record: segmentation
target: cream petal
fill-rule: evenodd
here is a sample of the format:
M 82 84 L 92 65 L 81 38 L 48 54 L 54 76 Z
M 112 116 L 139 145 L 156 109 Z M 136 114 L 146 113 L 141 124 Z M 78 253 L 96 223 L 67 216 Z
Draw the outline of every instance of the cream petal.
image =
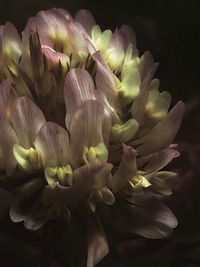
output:
M 83 157 L 83 148 L 85 147 L 96 146 L 103 142 L 102 127 L 104 116 L 103 107 L 101 103 L 94 100 L 90 100 L 82 104 L 82 105 L 76 112 L 72 118 L 69 129 L 70 135 L 70 160 L 74 166 L 78 166 L 81 164 Z
M 19 139 L 20 145 L 21 145 L 25 148 L 29 148 L 33 146 L 33 143 L 40 129 L 43 125 L 45 122 L 45 118 L 43 114 L 39 108 L 28 98 L 24 97 L 18 97 L 14 102 L 11 109 L 11 122 L 16 132 Z
M 134 101 L 132 105 L 130 110 L 131 112 L 132 118 L 136 120 L 139 124 L 140 126 L 142 125 L 145 112 L 145 106 L 147 102 L 148 96 L 148 86 L 146 82 L 145 85 L 143 83 L 143 88 L 141 90 L 139 94 Z
M 69 152 L 69 137 L 67 131 L 63 128 L 57 124 L 52 122 L 46 122 L 40 130 L 36 138 L 35 142 L 35 146 L 40 158 L 41 158 L 43 167 L 45 168 L 48 167 L 52 167 L 65 166 L 68 164 Z
M 13 151 L 13 145 L 17 144 L 19 142 L 17 137 L 16 133 L 10 124 L 6 119 L 1 119 L 0 122 L 0 165 L 0 169 L 4 169 L 6 171 L 7 175 L 9 175 L 13 173 L 17 165 L 17 162 L 14 156 Z
M 123 36 L 119 30 L 117 28 L 114 33 L 112 35 L 110 42 L 106 51 L 106 58 L 108 63 L 112 70 L 118 70 L 121 66 L 125 56 L 125 45 Z
M 65 82 L 65 89 L 64 93 L 66 108 L 67 113 L 66 118 L 66 124 L 68 128 L 69 124 L 69 123 L 76 109 L 80 107 L 82 103 L 86 101 L 91 99 L 95 99 L 94 93 L 94 89 L 95 90 L 93 81 L 89 73 L 85 70 L 78 68 L 77 69 L 73 69 L 69 71 L 66 77 Z
M 113 192 L 115 193 L 121 190 L 127 183 L 135 174 L 137 170 L 136 162 L 136 158 L 137 152 L 131 147 L 124 144 L 123 145 L 123 154 L 122 159 L 120 163 L 119 167 L 112 177 L 110 181 L 110 185 L 112 189 Z
M 67 28 L 70 39 L 71 47 L 72 58 L 71 65 L 74 66 L 81 61 L 85 61 L 89 54 L 89 53 L 86 41 L 85 42 L 85 37 L 87 34 L 83 26 L 74 20 L 69 20 L 68 25 L 67 23 Z
M 154 59 L 150 52 L 148 51 L 147 50 L 141 58 L 140 71 L 141 75 L 141 79 L 142 81 L 145 80 L 145 79 L 148 75 L 151 80 L 158 66 L 158 63 L 154 63 Z
M 16 61 L 17 63 L 22 53 L 22 43 L 19 35 L 16 29 L 12 23 L 11 22 L 7 22 L 4 27 L 3 31 L 2 42 L 2 47 L 3 51 L 2 51 L 5 61 L 8 65 L 10 64 L 12 64 L 12 60 Z M 9 59 L 9 64 L 8 63 L 7 59 L 8 61 Z
M 82 9 L 77 12 L 75 16 L 75 20 L 81 24 L 85 29 L 90 36 L 92 28 L 96 24 L 95 20 L 93 16 L 88 10 Z
M 133 146 L 138 148 L 137 149 L 138 155 L 142 156 L 156 152 L 169 146 L 172 142 L 180 126 L 182 120 L 185 104 L 179 101 L 163 120 L 158 123 L 145 135 L 132 143 Z

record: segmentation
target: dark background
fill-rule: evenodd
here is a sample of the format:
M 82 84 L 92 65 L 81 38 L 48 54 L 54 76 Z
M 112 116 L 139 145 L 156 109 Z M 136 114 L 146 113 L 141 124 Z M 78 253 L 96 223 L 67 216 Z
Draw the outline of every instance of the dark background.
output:
M 120 266 L 127 267 L 131 266 L 140 267 L 167 267 L 171 266 L 180 267 L 200 267 L 200 201 L 199 197 L 200 191 L 200 185 L 198 180 L 200 173 L 199 167 L 200 161 L 199 145 L 200 135 L 200 103 L 199 99 L 200 79 L 200 0 L 194 0 L 123 0 L 119 1 L 109 0 L 105 1 L 83 0 L 59 0 L 55 1 L 45 0 L 38 1 L 30 0 L 0 0 L 0 24 L 4 24 L 8 20 L 14 23 L 19 31 L 22 31 L 25 26 L 27 19 L 41 9 L 47 9 L 51 7 L 63 7 L 73 14 L 79 9 L 84 8 L 89 9 L 95 17 L 97 22 L 103 29 L 110 28 L 113 30 L 122 24 L 130 24 L 135 30 L 137 38 L 137 45 L 141 54 L 148 49 L 153 55 L 156 61 L 161 62 L 156 75 L 161 81 L 161 89 L 169 90 L 173 97 L 173 103 L 180 99 L 188 103 L 188 110 L 178 137 L 183 155 L 172 167 L 178 170 L 183 181 L 183 184 L 180 191 L 175 194 L 175 199 L 172 203 L 179 218 L 179 226 L 171 238 L 174 241 L 158 252 L 151 255 L 147 255 L 142 258 L 132 259 L 129 252 L 129 257 L 123 259 Z M 37 251 L 37 241 L 35 241 L 31 233 L 25 238 L 26 233 L 20 227 L 18 232 L 18 226 L 9 225 L 8 221 L 4 220 L 1 226 L 0 235 L 0 266 L 9 267 L 38 266 L 39 259 L 39 255 Z M 33 241 L 31 245 L 26 242 L 30 237 Z M 105 266 L 116 267 L 111 263 Z M 15 232 L 12 236 L 11 232 Z

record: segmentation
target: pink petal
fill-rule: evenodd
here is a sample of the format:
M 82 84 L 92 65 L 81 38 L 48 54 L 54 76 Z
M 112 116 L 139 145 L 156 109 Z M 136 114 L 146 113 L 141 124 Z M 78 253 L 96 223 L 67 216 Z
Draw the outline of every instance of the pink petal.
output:
M 18 97 L 14 102 L 11 109 L 11 121 L 19 139 L 20 145 L 21 145 L 25 148 L 29 148 L 32 147 L 36 137 L 40 129 L 45 122 L 45 118 L 43 114 L 39 108 L 28 98 L 24 97 Z
M 75 110 L 81 106 L 84 102 L 88 100 L 95 99 L 94 92 L 95 94 L 95 90 L 93 81 L 89 73 L 85 70 L 77 68 L 78 69 L 73 69 L 69 71 L 66 77 L 65 84 L 65 89 L 64 94 L 67 113 L 66 118 L 66 125 L 68 126 L 71 119 L 73 115 Z
M 105 234 L 98 224 L 94 222 L 90 221 L 88 224 L 88 246 L 87 263 L 87 267 L 93 267 L 97 264 L 108 254 L 109 250 L 109 249 Z
M 127 210 L 129 214 L 130 219 L 126 229 L 129 231 L 151 239 L 158 239 L 166 237 L 170 235 L 172 231 L 177 225 L 177 220 L 169 208 L 168 208 L 157 198 L 152 195 L 145 192 L 140 192 L 142 193 L 137 193 L 133 196 L 131 201 L 132 205 L 131 206 L 127 206 Z
M 0 152 L 1 150 L 0 157 L 0 169 L 2 169 L 6 171 L 7 175 L 9 175 L 13 173 L 17 165 L 17 163 L 13 153 L 13 145 L 17 144 L 18 143 L 18 139 L 16 133 L 10 124 L 7 120 L 2 118 L 0 121 Z
M 137 149 L 138 155 L 142 156 L 156 152 L 163 149 L 167 147 L 172 143 L 181 123 L 184 111 L 184 103 L 180 102 L 178 102 L 175 106 L 168 114 L 164 119 L 157 124 L 145 135 L 132 143 L 132 145 L 137 147 Z
M 117 192 L 121 190 L 127 183 L 135 174 L 137 170 L 136 162 L 136 158 L 137 152 L 131 147 L 124 144 L 123 145 L 123 154 L 122 159 L 120 163 L 119 167 L 111 179 L 110 184 L 111 187 L 113 192 Z
M 146 165 L 144 169 L 149 173 L 158 171 L 163 168 L 167 165 L 175 158 L 179 156 L 180 154 L 179 152 L 173 149 L 165 149 L 160 152 L 159 152 L 152 154 L 150 162 Z
M 97 89 L 98 89 L 104 93 L 109 103 L 115 110 L 120 111 L 117 90 L 120 83 L 118 79 L 112 72 L 105 61 L 100 53 L 101 52 L 95 52 L 92 56 L 95 61 L 97 65 L 96 82 Z
M 83 103 L 81 107 L 76 112 L 72 118 L 69 128 L 70 136 L 70 146 L 71 152 L 70 154 L 71 158 L 71 162 L 76 166 L 82 163 L 83 151 L 84 146 L 88 147 L 93 146 L 97 146 L 98 144 L 103 142 L 102 127 L 104 116 L 103 107 L 101 103 L 97 101 L 93 100 L 88 100 L 87 102 Z
M 68 164 L 69 150 L 69 137 L 67 131 L 63 128 L 57 124 L 52 122 L 46 122 L 40 130 L 36 138 L 35 144 L 37 152 L 39 153 L 39 157 L 41 158 L 43 167 L 45 168 L 48 167 L 52 167 L 65 166 Z
M 11 81 L 7 79 L 8 80 L 4 80 L 0 85 L 0 117 L 1 119 L 3 115 L 7 115 L 9 114 L 9 110 L 8 110 L 11 98 Z

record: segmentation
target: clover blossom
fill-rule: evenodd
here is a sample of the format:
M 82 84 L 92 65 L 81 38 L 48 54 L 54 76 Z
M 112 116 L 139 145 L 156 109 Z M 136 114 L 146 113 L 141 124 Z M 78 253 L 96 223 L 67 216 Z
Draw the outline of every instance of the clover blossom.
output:
M 139 55 L 133 30 L 128 26 L 124 25 L 113 32 L 109 30 L 102 31 L 88 11 L 82 9 L 73 17 L 65 10 L 56 8 L 45 11 L 41 11 L 34 17 L 30 18 L 21 36 L 10 22 L 0 27 L 0 157 L 1 208 L 10 208 L 10 217 L 13 222 L 23 222 L 27 229 L 39 229 L 49 220 L 59 217 L 64 218 L 69 225 L 73 216 L 84 213 L 84 222 L 89 229 L 87 234 L 88 246 L 87 267 L 94 266 L 109 252 L 105 229 L 107 224 L 115 230 L 154 239 L 168 236 L 177 224 L 176 218 L 162 201 L 172 193 L 174 181 L 176 174 L 162 169 L 170 162 L 179 155 L 175 145 L 171 145 L 180 126 L 184 110 L 184 104 L 180 101 L 168 112 L 171 102 L 171 95 L 166 91 L 159 92 L 159 80 L 152 78 L 158 66 L 149 52 Z

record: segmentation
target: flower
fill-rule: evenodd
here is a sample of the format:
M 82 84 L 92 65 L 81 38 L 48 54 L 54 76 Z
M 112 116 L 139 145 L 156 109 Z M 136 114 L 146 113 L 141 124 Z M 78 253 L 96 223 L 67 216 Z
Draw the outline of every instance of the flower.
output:
M 21 38 L 13 25 L 9 22 L 0 27 L 0 141 L 1 197 L 2 209 L 10 207 L 10 217 L 13 222 L 23 222 L 27 229 L 37 229 L 53 218 L 62 217 L 69 225 L 78 213 L 87 227 L 88 252 L 87 267 L 93 267 L 108 253 L 109 248 L 105 230 L 107 226 L 119 231 L 154 239 L 167 237 L 177 224 L 176 218 L 162 201 L 171 194 L 175 173 L 160 170 L 180 154 L 172 143 L 180 125 L 184 110 L 184 104 L 180 101 L 168 112 L 171 101 L 170 93 L 164 91 L 160 92 L 158 79 L 152 79 L 158 65 L 149 52 L 139 55 L 133 30 L 125 25 L 113 32 L 108 30 L 102 32 L 89 11 L 81 10 L 73 18 L 66 10 L 54 8 L 46 11 L 41 11 L 34 17 L 29 19 Z

